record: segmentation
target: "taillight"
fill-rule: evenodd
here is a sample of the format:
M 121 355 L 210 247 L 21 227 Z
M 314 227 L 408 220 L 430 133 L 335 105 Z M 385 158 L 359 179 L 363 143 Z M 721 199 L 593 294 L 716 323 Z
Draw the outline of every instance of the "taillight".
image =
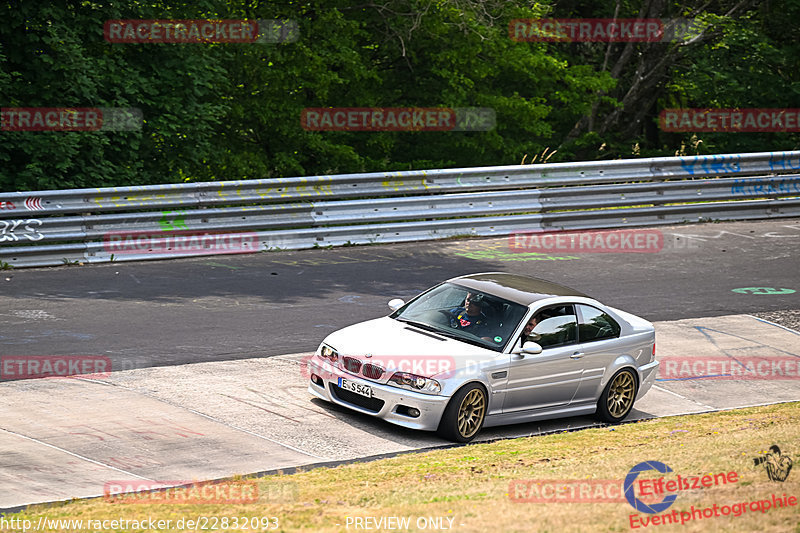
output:
M 655 360 L 656 352 L 656 345 L 655 341 L 653 342 L 652 351 L 651 362 Z

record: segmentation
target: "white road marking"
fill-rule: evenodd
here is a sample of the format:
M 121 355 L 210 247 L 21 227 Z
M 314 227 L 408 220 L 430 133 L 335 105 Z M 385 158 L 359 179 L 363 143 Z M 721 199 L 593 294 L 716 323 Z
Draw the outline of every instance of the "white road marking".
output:
M 228 423 L 222 420 L 176 403 L 172 402 L 138 389 L 127 387 L 122 385 L 101 380 L 97 380 L 84 378 L 77 378 L 82 381 L 86 381 L 113 387 L 117 387 L 134 392 L 178 408 L 183 409 L 197 415 L 229 428 L 246 433 L 253 436 L 270 442 L 304 455 L 325 461 L 331 460 L 331 458 L 317 455 L 259 434 L 254 432 Z
M 745 315 L 756 320 L 781 328 L 790 332 L 796 334 L 800 335 L 800 332 L 773 322 L 751 315 Z
M 82 460 L 113 470 L 148 481 L 155 481 L 155 480 L 106 464 L 75 453 L 32 437 L 27 436 L 1 427 L 0 430 L 4 431 L 9 434 L 13 435 L 62 452 Z
M 713 407 L 691 399 L 669 390 L 653 384 L 653 388 L 673 395 L 680 398 L 697 404 L 711 410 L 716 411 L 720 408 Z

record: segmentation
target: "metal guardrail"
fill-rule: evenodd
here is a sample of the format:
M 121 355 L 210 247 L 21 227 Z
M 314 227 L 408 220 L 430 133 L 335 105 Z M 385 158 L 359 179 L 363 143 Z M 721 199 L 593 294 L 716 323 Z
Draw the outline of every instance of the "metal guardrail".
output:
M 644 226 L 714 219 L 723 220 L 800 216 L 800 151 L 587 162 L 344 175 L 132 187 L 0 193 L 0 260 L 16 267 L 50 266 L 67 263 L 170 258 L 231 252 L 211 235 L 248 236 L 237 252 L 424 240 L 464 235 L 495 236 L 514 232 Z M 177 243 L 195 238 L 194 248 Z

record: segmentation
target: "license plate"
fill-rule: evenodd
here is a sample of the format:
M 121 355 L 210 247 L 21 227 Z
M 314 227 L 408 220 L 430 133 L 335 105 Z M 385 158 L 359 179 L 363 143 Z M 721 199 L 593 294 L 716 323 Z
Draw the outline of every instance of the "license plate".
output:
M 338 384 L 340 388 L 344 389 L 369 398 L 373 397 L 372 389 L 371 387 L 339 377 L 338 380 Z

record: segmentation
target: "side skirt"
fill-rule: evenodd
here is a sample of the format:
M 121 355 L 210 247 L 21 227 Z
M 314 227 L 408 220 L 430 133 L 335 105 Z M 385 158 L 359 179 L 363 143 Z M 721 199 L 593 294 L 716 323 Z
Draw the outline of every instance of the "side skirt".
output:
M 577 406 L 569 406 L 556 409 L 540 410 L 530 410 L 492 415 L 488 415 L 485 420 L 483 427 L 492 427 L 501 425 L 521 423 L 542 420 L 566 417 L 586 415 L 592 414 L 596 412 L 596 404 L 585 404 Z

